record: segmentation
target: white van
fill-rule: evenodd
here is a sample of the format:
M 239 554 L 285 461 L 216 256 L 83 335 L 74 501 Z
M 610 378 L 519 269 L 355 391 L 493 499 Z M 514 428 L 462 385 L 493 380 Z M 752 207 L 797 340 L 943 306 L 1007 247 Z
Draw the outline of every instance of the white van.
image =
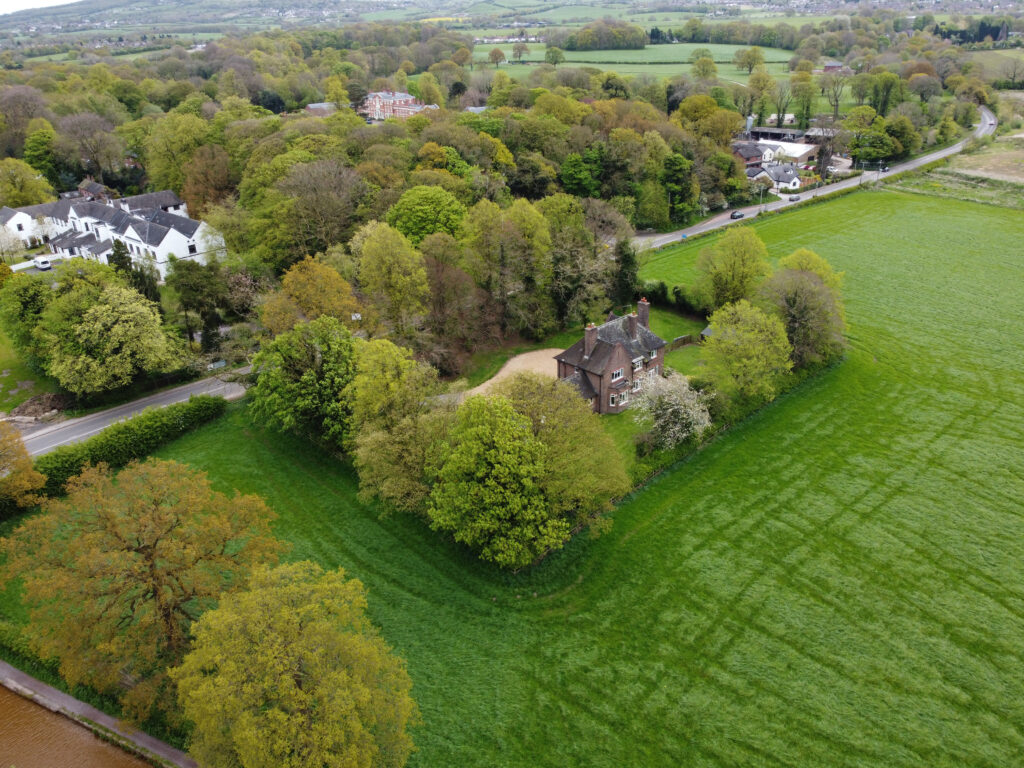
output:
M 52 266 L 50 260 L 44 256 L 35 256 L 32 260 L 34 267 L 41 271 L 50 270 Z

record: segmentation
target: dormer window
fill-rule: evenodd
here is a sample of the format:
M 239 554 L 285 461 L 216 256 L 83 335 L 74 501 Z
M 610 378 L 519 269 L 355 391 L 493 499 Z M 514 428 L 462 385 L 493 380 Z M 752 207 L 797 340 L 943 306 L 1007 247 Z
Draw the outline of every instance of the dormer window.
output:
M 658 349 L 655 349 L 651 351 L 650 357 L 652 360 L 656 358 L 658 353 Z
M 632 371 L 635 372 L 641 369 L 643 365 L 643 361 L 642 358 L 637 358 L 632 361 Z

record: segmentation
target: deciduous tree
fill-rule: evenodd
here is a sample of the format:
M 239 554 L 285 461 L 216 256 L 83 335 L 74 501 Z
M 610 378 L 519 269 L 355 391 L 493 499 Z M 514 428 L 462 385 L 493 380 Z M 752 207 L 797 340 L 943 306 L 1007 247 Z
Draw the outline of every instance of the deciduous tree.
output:
M 740 299 L 751 297 L 758 282 L 770 272 L 767 257 L 767 249 L 754 230 L 748 227 L 729 228 L 714 245 L 702 251 L 697 262 L 698 275 L 697 288 L 706 308 L 713 310 Z
M 8 157 L 0 160 L 0 205 L 16 208 L 44 203 L 55 199 L 54 189 L 43 175 L 37 170 L 23 161 L 15 158 Z
M 40 348 L 45 349 L 45 370 L 67 390 L 79 395 L 104 391 L 128 385 L 139 375 L 169 370 L 181 362 L 181 357 L 164 330 L 156 305 L 131 288 L 113 282 L 99 289 L 83 284 L 52 300 L 43 312 L 34 333 Z
M 450 192 L 438 186 L 415 186 L 405 192 L 388 212 L 386 222 L 407 237 L 413 245 L 418 245 L 426 236 L 438 232 L 444 232 L 453 236 L 458 236 L 466 209 Z
M 7 511 L 6 507 L 25 507 L 33 505 L 39 501 L 38 491 L 45 485 L 46 477 L 34 469 L 32 460 L 25 447 L 20 433 L 16 427 L 8 422 L 0 422 L 0 518 Z
M 515 411 L 511 403 L 504 397 L 473 396 L 460 406 L 445 445 L 435 463 L 436 480 L 427 505 L 427 513 L 433 528 L 451 533 L 455 539 L 478 552 L 481 558 L 507 568 L 520 568 L 528 565 L 550 549 L 559 548 L 569 536 L 570 526 L 565 519 L 552 513 L 541 490 L 540 482 L 544 472 L 545 448 L 532 431 L 529 420 Z
M 784 269 L 777 272 L 762 285 L 760 292 L 763 304 L 781 319 L 792 349 L 791 359 L 795 368 L 801 368 L 820 363 L 828 363 L 841 355 L 845 346 L 843 314 L 838 295 L 815 272 Z
M 631 407 L 636 421 L 649 427 L 653 445 L 660 450 L 670 450 L 694 436 L 698 438 L 712 424 L 708 406 L 709 394 L 691 388 L 686 377 L 675 373 L 667 377 L 650 376 L 645 380 L 640 394 L 633 398 Z
M 281 334 L 263 347 L 253 360 L 253 371 L 256 381 L 249 391 L 250 412 L 255 420 L 270 427 L 299 433 L 319 440 L 333 449 L 341 450 L 349 443 L 351 424 L 351 406 L 343 396 L 355 373 L 354 346 L 350 332 L 335 318 L 323 316 Z
M 429 293 L 423 257 L 414 248 L 402 233 L 385 224 L 373 221 L 365 227 L 360 260 L 359 281 L 364 292 L 369 295 L 398 338 L 407 338 L 411 336 L 425 311 Z
M 412 682 L 401 659 L 396 656 L 366 616 L 366 590 L 359 581 L 346 578 L 343 570 L 326 572 L 318 565 L 306 561 L 255 569 L 245 589 L 227 596 L 194 624 L 194 647 L 172 674 L 185 716 L 195 724 L 189 751 L 206 768 L 349 768 L 356 765 L 401 768 L 414 748 L 406 728 L 418 720 L 418 710 L 411 696 Z
M 62 677 L 71 685 L 82 683 L 119 695 L 128 715 L 143 720 L 155 709 L 172 709 L 165 670 L 181 660 L 189 645 L 189 630 L 193 620 L 214 605 L 224 592 L 240 585 L 253 564 L 274 562 L 282 546 L 271 537 L 269 524 L 274 514 L 255 496 L 227 496 L 213 490 L 202 472 L 174 462 L 151 460 L 129 465 L 114 478 L 105 465 L 90 467 L 68 483 L 68 497 L 47 502 L 41 515 L 30 518 L 0 545 L 7 558 L 3 568 L 6 578 L 23 578 L 32 629 L 31 642 L 43 658 L 58 658 Z
M 777 317 L 767 314 L 746 300 L 742 299 L 717 310 L 710 318 L 711 337 L 705 341 L 702 350 L 702 357 L 706 365 L 706 375 L 721 400 L 729 406 L 756 405 L 772 399 L 776 395 L 781 377 L 793 367 L 790 358 L 791 349 L 782 323 Z
M 294 265 L 284 274 L 280 291 L 268 297 L 261 308 L 261 321 L 272 333 L 278 334 L 291 329 L 304 320 L 313 320 L 324 315 L 336 318 L 351 329 L 363 326 L 363 319 L 353 319 L 355 315 L 362 315 L 364 311 L 354 294 L 352 287 L 335 269 L 312 258 L 307 257 Z

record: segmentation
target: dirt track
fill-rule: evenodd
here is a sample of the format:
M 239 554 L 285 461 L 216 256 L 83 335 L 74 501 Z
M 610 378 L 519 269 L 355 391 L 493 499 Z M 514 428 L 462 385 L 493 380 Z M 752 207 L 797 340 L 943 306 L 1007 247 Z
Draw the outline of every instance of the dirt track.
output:
M 485 393 L 496 383 L 516 373 L 524 371 L 530 371 L 554 378 L 557 372 L 557 364 L 553 357 L 565 350 L 555 348 L 549 348 L 520 354 L 508 360 L 495 376 L 477 387 L 467 391 L 466 395 L 472 395 Z

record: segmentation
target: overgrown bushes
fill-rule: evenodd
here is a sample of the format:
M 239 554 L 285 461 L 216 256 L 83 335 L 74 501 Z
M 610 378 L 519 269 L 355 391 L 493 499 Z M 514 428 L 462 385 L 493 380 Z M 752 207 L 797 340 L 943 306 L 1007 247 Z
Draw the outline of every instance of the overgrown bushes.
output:
M 83 442 L 64 446 L 37 459 L 34 467 L 48 478 L 43 492 L 49 496 L 59 495 L 70 478 L 78 475 L 87 464 L 106 463 L 113 467 L 122 467 L 134 459 L 145 457 L 162 445 L 219 416 L 224 412 L 227 402 L 224 398 L 203 395 L 191 397 L 188 401 L 152 410 L 146 410 L 131 419 L 111 425 L 95 436 Z

